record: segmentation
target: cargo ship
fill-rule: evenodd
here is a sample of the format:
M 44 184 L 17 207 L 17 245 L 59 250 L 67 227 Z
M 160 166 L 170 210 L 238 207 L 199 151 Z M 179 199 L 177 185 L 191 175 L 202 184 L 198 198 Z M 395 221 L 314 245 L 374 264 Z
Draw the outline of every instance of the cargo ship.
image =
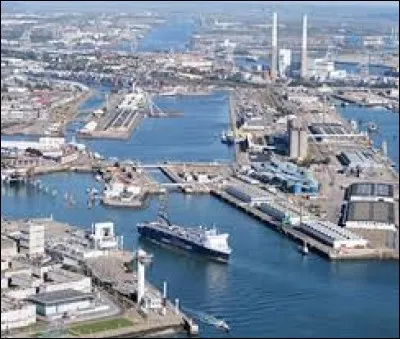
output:
M 195 252 L 221 262 L 228 262 L 232 250 L 228 245 L 227 240 L 230 234 L 219 234 L 215 227 L 208 229 L 202 226 L 192 227 L 188 228 L 171 223 L 168 215 L 165 210 L 163 205 L 161 205 L 157 220 L 150 222 L 143 222 L 137 224 L 138 233 L 143 237 L 148 239 L 158 244 L 162 244 L 171 247 L 179 248 L 191 252 Z

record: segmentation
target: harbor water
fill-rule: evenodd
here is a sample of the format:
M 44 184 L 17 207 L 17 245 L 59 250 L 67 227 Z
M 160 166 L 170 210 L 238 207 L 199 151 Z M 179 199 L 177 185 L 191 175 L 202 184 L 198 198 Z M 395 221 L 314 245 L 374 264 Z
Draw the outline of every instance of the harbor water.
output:
M 147 118 L 137 127 L 129 140 L 79 140 L 89 146 L 93 150 L 107 157 L 116 157 L 120 159 L 134 159 L 146 163 L 170 161 L 203 161 L 207 162 L 216 161 L 232 161 L 234 157 L 234 150 L 220 143 L 220 135 L 221 131 L 229 128 L 229 105 L 227 93 L 217 92 L 209 95 L 170 97 L 160 97 L 155 102 L 162 110 L 182 112 L 183 116 L 168 118 Z
M 373 147 L 377 149 L 381 147 L 383 141 L 387 141 L 387 150 L 389 158 L 394 162 L 396 170 L 399 171 L 399 114 L 391 111 L 385 108 L 370 108 L 360 107 L 354 104 L 343 107 L 337 107 L 337 108 L 343 117 L 348 120 L 356 120 L 358 127 L 361 131 L 367 131 L 369 122 L 374 122 L 378 127 L 377 131 L 373 131 L 369 135 L 373 142 Z

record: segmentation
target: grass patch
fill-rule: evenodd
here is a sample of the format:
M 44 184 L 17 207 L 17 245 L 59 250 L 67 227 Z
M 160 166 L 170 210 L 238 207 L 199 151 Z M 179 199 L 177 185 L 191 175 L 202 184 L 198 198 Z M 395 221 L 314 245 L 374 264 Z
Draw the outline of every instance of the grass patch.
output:
M 106 331 L 120 328 L 132 326 L 133 324 L 131 321 L 125 318 L 118 318 L 116 319 L 112 319 L 100 321 L 92 323 L 74 326 L 69 329 L 73 334 L 81 335 L 94 333 Z

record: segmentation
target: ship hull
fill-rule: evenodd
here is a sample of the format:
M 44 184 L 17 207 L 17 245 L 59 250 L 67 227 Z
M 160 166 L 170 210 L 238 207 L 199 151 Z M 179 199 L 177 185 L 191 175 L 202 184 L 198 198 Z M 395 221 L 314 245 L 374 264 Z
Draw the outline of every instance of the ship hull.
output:
M 182 249 L 186 251 L 200 254 L 221 262 L 228 262 L 229 258 L 229 254 L 221 252 L 216 251 L 202 246 L 188 240 L 180 238 L 171 234 L 163 232 L 159 230 L 152 228 L 144 226 L 139 226 L 138 229 L 140 236 L 161 244 L 173 247 Z

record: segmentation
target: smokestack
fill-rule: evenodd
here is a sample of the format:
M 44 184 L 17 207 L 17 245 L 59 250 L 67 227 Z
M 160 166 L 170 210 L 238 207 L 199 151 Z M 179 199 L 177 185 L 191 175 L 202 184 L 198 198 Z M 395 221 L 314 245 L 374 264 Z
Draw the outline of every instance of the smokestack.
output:
M 273 14 L 272 37 L 272 48 L 271 67 L 271 76 L 274 80 L 275 79 L 277 74 L 277 64 L 278 60 L 277 55 L 278 52 L 277 47 L 277 14 L 275 11 Z
M 304 15 L 303 18 L 303 24 L 302 41 L 301 60 L 301 78 L 303 78 L 303 79 L 307 77 L 307 31 L 307 15 Z

